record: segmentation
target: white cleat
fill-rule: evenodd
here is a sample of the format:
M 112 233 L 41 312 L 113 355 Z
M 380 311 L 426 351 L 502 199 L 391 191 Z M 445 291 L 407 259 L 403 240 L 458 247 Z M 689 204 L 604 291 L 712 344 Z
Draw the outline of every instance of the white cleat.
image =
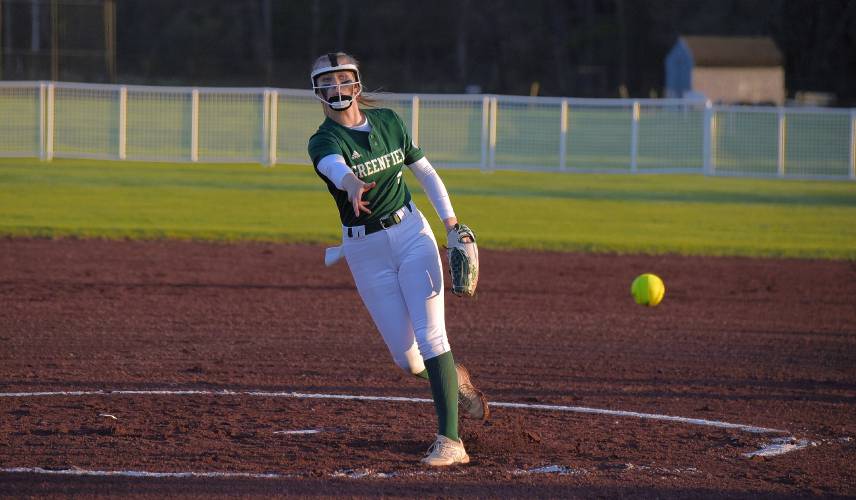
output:
M 464 464 L 469 463 L 470 459 L 466 452 L 462 441 L 455 441 L 445 436 L 437 434 L 437 438 L 428 451 L 428 453 L 421 461 L 430 466 L 447 466 L 457 464 Z
M 484 420 L 488 420 L 490 415 L 487 399 L 484 394 L 473 385 L 471 379 L 469 372 L 462 364 L 456 364 L 456 368 L 458 379 L 458 389 L 459 405 L 463 415 L 469 418 Z

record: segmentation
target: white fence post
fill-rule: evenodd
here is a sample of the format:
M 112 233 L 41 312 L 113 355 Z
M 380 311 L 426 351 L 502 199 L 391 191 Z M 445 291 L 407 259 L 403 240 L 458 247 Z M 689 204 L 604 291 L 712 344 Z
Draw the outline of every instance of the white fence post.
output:
M 47 85 L 47 106 L 45 111 L 46 119 L 45 148 L 45 160 L 50 162 L 53 158 L 54 150 L 54 138 L 55 88 L 55 84 L 52 82 Z
M 118 155 L 120 160 L 126 160 L 127 128 L 127 86 L 121 86 L 119 93 L 119 113 L 118 136 Z
M 495 169 L 496 163 L 495 155 L 496 151 L 497 129 L 497 111 L 498 109 L 496 97 L 492 97 L 490 101 L 490 111 L 489 116 L 490 120 L 489 129 L 489 158 L 488 167 L 491 171 Z
M 778 125 L 777 170 L 778 176 L 783 177 L 785 174 L 785 158 L 786 136 L 786 120 L 783 106 L 777 109 L 778 117 Z
M 419 121 L 420 105 L 420 101 L 418 96 L 414 95 L 411 100 L 411 133 L 412 143 L 418 147 L 419 143 Z
M 708 99 L 705 103 L 703 118 L 703 173 L 706 175 L 711 175 L 714 173 L 713 150 L 713 135 L 716 131 L 713 123 L 714 117 L 712 102 Z
M 564 98 L 561 102 L 560 115 L 560 132 L 559 155 L 559 171 L 566 171 L 567 137 L 568 125 L 568 99 Z
M 46 84 L 40 81 L 39 86 L 39 157 L 43 162 L 46 158 L 46 140 L 45 133 L 46 124 L 45 126 L 46 118 Z
M 270 124 L 270 91 L 266 88 L 262 94 L 262 108 L 260 130 L 260 163 L 264 165 L 269 164 Z
M 632 107 L 631 141 L 631 172 L 636 173 L 638 170 L 638 144 L 639 128 L 640 106 L 639 101 L 634 101 Z
M 270 133 L 268 158 L 270 166 L 274 166 L 277 161 L 277 145 L 278 123 L 278 91 L 272 90 L 270 93 Z
M 480 165 L 483 171 L 487 169 L 489 160 L 488 158 L 489 144 L 489 127 L 490 101 L 489 97 L 484 96 L 482 100 L 482 119 L 481 142 L 481 160 Z
M 190 156 L 192 162 L 198 162 L 199 131 L 199 91 L 196 87 L 192 89 L 191 116 L 191 152 Z
M 852 180 L 856 180 L 856 108 L 850 110 L 850 159 L 849 178 Z

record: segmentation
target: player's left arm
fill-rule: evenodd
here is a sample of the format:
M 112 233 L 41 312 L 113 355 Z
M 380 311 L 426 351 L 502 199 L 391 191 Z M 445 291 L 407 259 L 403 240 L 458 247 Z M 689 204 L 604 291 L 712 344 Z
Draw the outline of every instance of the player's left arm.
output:
M 407 165 L 413 172 L 446 227 L 447 237 L 447 251 L 452 291 L 455 295 L 469 297 L 474 295 L 478 281 L 479 271 L 479 262 L 478 249 L 474 232 L 466 225 L 458 223 L 450 201 L 448 193 L 442 180 L 426 158 L 422 157 L 418 160 Z
M 453 229 L 458 222 L 454 212 L 448 192 L 442 180 L 427 158 L 423 156 L 419 160 L 407 165 L 412 171 L 425 192 L 436 212 L 445 225 L 447 232 Z

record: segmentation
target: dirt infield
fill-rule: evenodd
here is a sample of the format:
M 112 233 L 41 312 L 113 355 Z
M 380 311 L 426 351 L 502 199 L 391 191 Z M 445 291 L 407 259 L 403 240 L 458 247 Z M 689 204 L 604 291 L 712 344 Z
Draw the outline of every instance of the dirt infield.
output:
M 435 423 L 427 383 L 397 371 L 363 308 L 344 264 L 324 269 L 322 247 L 296 245 L 0 239 L 0 495 L 169 496 L 207 497 L 217 495 L 532 497 L 598 496 L 717 497 L 804 495 L 856 495 L 856 264 L 851 262 L 597 255 L 482 251 L 482 275 L 476 300 L 447 297 L 447 319 L 453 351 L 496 405 L 490 423 L 462 421 L 462 435 L 473 463 L 445 470 L 427 470 L 417 462 L 432 441 Z M 641 272 L 659 273 L 668 287 L 664 304 L 652 310 L 635 305 L 629 295 L 630 281 Z M 749 457 L 754 452 L 774 452 L 776 443 L 784 454 Z M 76 394 L 32 394 L 57 391 L 82 391 Z M 759 427 L 755 432 L 731 424 Z

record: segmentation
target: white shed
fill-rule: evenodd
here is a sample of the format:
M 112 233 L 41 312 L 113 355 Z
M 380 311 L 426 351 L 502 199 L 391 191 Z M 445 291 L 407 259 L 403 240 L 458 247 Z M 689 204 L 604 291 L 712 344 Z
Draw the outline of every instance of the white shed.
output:
M 783 57 L 773 40 L 766 37 L 681 36 L 665 58 L 666 87 L 665 92 L 666 97 L 681 97 L 701 94 L 712 101 L 721 103 L 784 104 L 785 96 Z

